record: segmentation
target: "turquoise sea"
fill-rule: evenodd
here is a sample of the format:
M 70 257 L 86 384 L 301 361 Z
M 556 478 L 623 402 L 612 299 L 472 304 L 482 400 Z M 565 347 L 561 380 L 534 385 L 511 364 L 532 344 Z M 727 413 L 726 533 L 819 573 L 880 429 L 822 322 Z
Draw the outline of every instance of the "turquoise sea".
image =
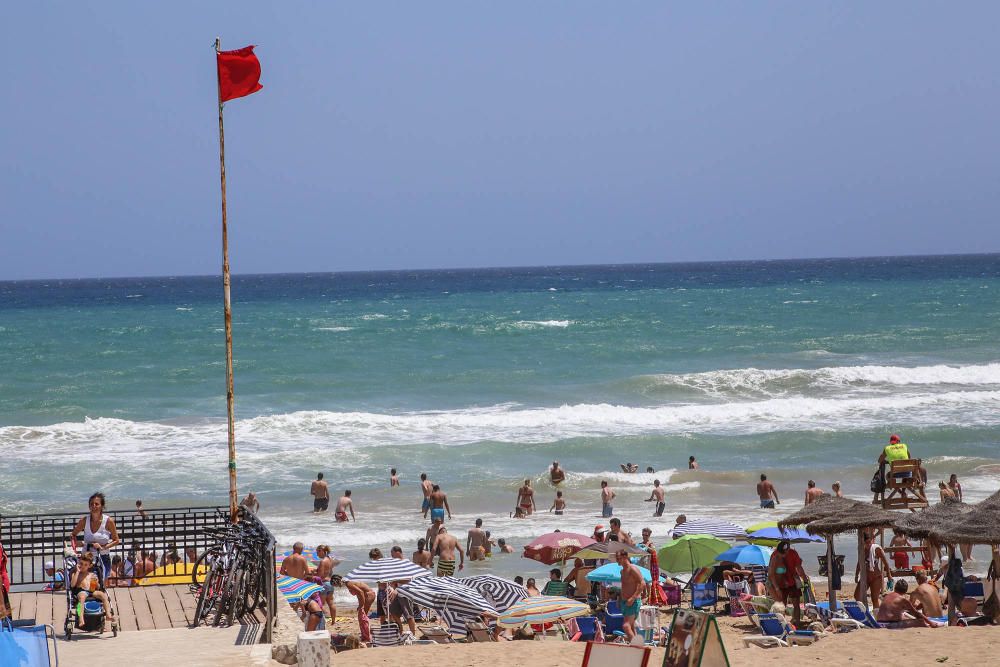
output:
M 263 518 L 283 541 L 330 542 L 349 568 L 373 546 L 403 545 L 409 553 L 426 527 L 419 514 L 418 474 L 424 471 L 448 493 L 461 537 L 476 518 L 516 546 L 553 528 L 590 533 L 599 522 L 599 482 L 606 478 L 618 492 L 616 511 L 629 531 L 649 524 L 662 542 L 675 514 L 724 517 L 742 524 L 780 517 L 756 508 L 754 484 L 761 471 L 770 475 L 790 512 L 798 507 L 810 477 L 823 489 L 840 479 L 847 494 L 865 499 L 875 459 L 890 433 L 897 432 L 926 463 L 933 482 L 957 472 L 969 500 L 979 500 L 1000 486 L 1000 255 L 239 276 L 232 286 L 239 485 L 260 495 Z M 221 280 L 217 277 L 147 278 L 0 282 L 0 514 L 85 509 L 86 496 L 100 488 L 121 509 L 142 498 L 148 506 L 225 502 L 227 492 L 224 349 Z M 334 489 L 352 488 L 360 521 L 345 526 L 310 512 L 309 483 L 322 470 Z M 566 517 L 547 514 L 554 492 L 543 480 L 553 458 L 568 469 Z M 510 519 L 518 485 L 526 476 L 535 479 L 541 514 L 526 520 Z M 541 576 L 546 568 L 512 554 L 475 567 Z M 647 498 L 654 477 L 667 484 L 667 515 L 653 520 Z M 624 460 L 655 468 L 655 474 L 625 475 L 618 470 Z M 388 470 L 399 468 L 403 488 L 388 489 Z M 703 470 L 686 471 L 687 456 L 696 455 Z

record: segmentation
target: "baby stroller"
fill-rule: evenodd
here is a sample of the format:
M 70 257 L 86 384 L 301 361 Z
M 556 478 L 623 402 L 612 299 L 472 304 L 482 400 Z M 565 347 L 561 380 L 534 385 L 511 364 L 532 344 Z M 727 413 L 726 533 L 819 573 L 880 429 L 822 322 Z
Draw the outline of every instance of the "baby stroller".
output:
M 71 640 L 74 631 L 102 634 L 106 631 L 107 620 L 102 603 L 91 594 L 82 603 L 74 596 L 71 585 L 80 557 L 71 549 L 67 548 L 64 553 L 65 591 L 67 599 L 67 612 L 64 627 L 66 640 Z M 97 590 L 103 592 L 108 598 L 110 609 L 112 601 L 105 587 L 103 566 L 98 558 L 93 569 L 98 581 Z M 111 629 L 113 636 L 117 636 L 119 629 L 119 623 L 117 619 L 111 623 Z M 117 616 L 112 608 L 113 615 Z

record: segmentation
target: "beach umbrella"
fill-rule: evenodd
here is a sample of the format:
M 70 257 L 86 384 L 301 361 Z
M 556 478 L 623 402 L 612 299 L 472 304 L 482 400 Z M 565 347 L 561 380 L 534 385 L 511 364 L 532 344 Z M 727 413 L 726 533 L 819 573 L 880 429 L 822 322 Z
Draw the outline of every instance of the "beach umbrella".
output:
M 777 527 L 777 521 L 760 521 L 762 522 L 757 522 L 746 527 L 747 534 L 750 534 L 756 531 L 766 528 L 773 528 Z
M 714 563 L 717 555 L 730 548 L 730 544 L 711 535 L 684 535 L 669 542 L 657 552 L 661 569 L 672 572 L 691 572 Z
M 489 574 L 484 574 L 458 579 L 459 582 L 479 592 L 487 601 L 491 602 L 498 612 L 506 611 L 510 606 L 530 595 L 524 586 L 510 580 Z
M 476 590 L 451 577 L 421 577 L 396 588 L 396 593 L 417 605 L 432 608 L 439 614 L 452 634 L 467 634 L 466 623 L 470 620 L 477 619 L 484 614 L 497 616 L 496 608 Z
M 631 556 L 647 556 L 649 552 L 642 548 L 629 545 L 621 542 L 612 541 L 603 543 L 595 542 L 585 547 L 572 556 L 575 558 L 605 560 L 613 558 L 618 550 L 624 549 Z
M 383 558 L 366 562 L 355 568 L 343 578 L 347 580 L 372 582 L 385 581 L 387 582 L 407 580 L 430 575 L 430 571 L 408 560 L 392 558 Z
M 812 535 L 800 528 L 794 527 L 790 527 L 783 529 L 775 527 L 767 527 L 754 531 L 748 535 L 748 540 L 756 544 L 760 544 L 773 547 L 783 540 L 787 540 L 791 543 L 822 543 L 826 541 L 821 535 Z
M 608 563 L 590 572 L 586 575 L 587 580 L 598 583 L 612 583 L 621 581 L 622 566 L 616 563 Z M 645 567 L 637 566 L 645 582 L 648 583 L 652 581 L 652 577 L 650 571 Z
M 757 565 L 766 566 L 769 564 L 771 555 L 773 551 L 771 548 L 764 546 L 749 544 L 735 546 L 717 555 L 716 560 L 720 562 L 729 561 L 743 565 Z
M 593 537 L 575 533 L 557 531 L 540 536 L 524 547 L 523 557 L 538 561 L 549 565 L 563 561 L 573 556 L 584 547 L 594 543 Z
M 554 621 L 593 614 L 588 604 L 564 597 L 558 596 L 533 596 L 516 603 L 499 617 L 498 626 L 506 628 L 518 628 L 528 624 L 542 624 Z
M 294 604 L 308 598 L 317 593 L 322 593 L 323 587 L 300 579 L 278 574 L 276 577 L 277 586 L 281 592 L 286 598 L 290 604 Z
M 747 536 L 745 529 L 733 523 L 719 519 L 693 519 L 675 526 L 670 533 L 676 538 L 685 535 L 710 535 L 724 539 L 745 540 Z

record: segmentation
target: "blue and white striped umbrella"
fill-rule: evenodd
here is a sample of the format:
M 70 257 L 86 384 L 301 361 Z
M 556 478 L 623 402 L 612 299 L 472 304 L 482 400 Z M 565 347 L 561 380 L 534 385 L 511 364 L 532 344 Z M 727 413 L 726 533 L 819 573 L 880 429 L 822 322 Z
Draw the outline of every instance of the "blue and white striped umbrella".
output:
M 370 561 L 355 568 L 343 578 L 347 580 L 373 582 L 385 581 L 386 582 L 408 580 L 429 575 L 430 571 L 408 560 L 392 558 L 384 558 Z
M 676 526 L 672 530 L 673 538 L 693 534 L 705 534 L 724 539 L 747 540 L 746 530 L 733 523 L 719 519 L 693 519 Z
M 397 588 L 397 593 L 415 604 L 433 609 L 439 614 L 451 633 L 467 635 L 466 622 L 478 618 L 483 614 L 498 616 L 496 608 L 476 590 L 451 577 L 421 577 Z
M 488 574 L 484 574 L 458 579 L 459 582 L 476 590 L 488 601 L 492 603 L 498 612 L 504 612 L 514 604 L 530 595 L 524 586 L 507 579 Z

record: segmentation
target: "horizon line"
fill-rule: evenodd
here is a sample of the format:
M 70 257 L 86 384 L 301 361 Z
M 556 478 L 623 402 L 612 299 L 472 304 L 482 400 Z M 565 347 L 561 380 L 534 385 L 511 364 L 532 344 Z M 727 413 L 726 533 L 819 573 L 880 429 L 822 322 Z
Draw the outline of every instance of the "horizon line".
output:
M 751 263 L 767 263 L 817 261 L 840 261 L 886 259 L 900 259 L 980 257 L 1000 256 L 1000 251 L 973 253 L 952 253 L 885 255 L 833 256 L 726 259 L 720 260 L 650 261 L 637 261 L 604 263 L 518 265 L 500 265 L 475 267 L 465 266 L 426 268 L 419 267 L 312 271 L 287 271 L 232 273 L 233 277 L 282 276 L 293 275 L 341 275 L 375 273 L 436 272 L 544 269 L 614 267 L 662 266 Z M 166 274 L 141 276 L 133 275 L 123 275 L 0 279 L 0 284 L 53 281 L 120 280 L 181 278 L 213 278 L 222 276 L 221 267 L 219 274 Z

